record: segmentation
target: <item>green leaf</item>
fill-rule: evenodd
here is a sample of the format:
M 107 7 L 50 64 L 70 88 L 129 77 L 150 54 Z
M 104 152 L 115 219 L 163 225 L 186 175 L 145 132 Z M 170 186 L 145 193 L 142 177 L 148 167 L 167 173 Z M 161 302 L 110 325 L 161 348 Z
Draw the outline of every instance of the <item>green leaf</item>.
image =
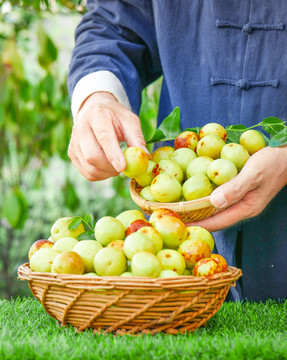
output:
M 3 125 L 4 127 L 5 121 L 5 116 L 4 105 L 0 103 L 0 131 Z
M 86 231 L 81 234 L 76 238 L 79 240 L 95 240 L 95 238 L 94 231 L 90 230 L 89 230 L 87 231 Z
M 279 118 L 273 117 L 269 117 L 262 120 L 262 128 L 268 133 L 269 133 L 271 137 L 283 130 L 285 126 L 283 122 Z
M 287 127 L 285 127 L 282 131 L 273 136 L 271 140 L 270 141 L 269 146 L 272 147 L 277 147 L 285 145 L 287 145 Z
M 91 220 L 91 216 L 92 215 L 88 214 L 84 216 L 84 221 L 89 224 L 90 224 Z
M 82 224 L 83 221 L 81 217 L 77 216 L 75 217 L 73 217 L 71 222 L 69 224 L 68 228 L 69 230 L 73 230 L 75 229 Z M 67 220 L 69 221 L 72 219 Z
M 229 125 L 226 127 L 227 135 L 227 140 L 233 143 L 239 143 L 239 140 L 242 133 L 247 130 L 247 127 L 244 125 Z
M 176 107 L 163 121 L 159 127 L 155 132 L 153 136 L 147 143 L 153 143 L 170 140 L 173 140 L 182 132 L 180 126 L 180 111 L 179 107 Z
M 44 69 L 48 69 L 51 64 L 57 60 L 58 52 L 57 48 L 56 47 L 50 37 L 47 35 L 45 30 L 42 25 L 38 26 L 37 34 L 39 46 L 39 52 L 38 59 L 39 63 Z
M 199 134 L 199 133 L 201 129 L 201 127 L 191 127 L 193 128 L 188 128 L 183 131 L 191 131 L 197 133 L 195 134 Z
M 258 130 L 257 130 L 262 136 L 265 142 L 265 146 L 268 146 L 269 145 L 270 139 L 262 132 Z
M 55 80 L 51 73 L 47 73 L 46 77 L 42 80 L 42 84 L 43 88 L 46 93 L 49 100 L 53 98 L 55 94 Z
M 90 224 L 93 229 L 95 228 L 95 223 L 96 225 L 93 215 L 91 215 L 91 219 Z
M 24 80 L 25 76 L 23 62 L 21 57 L 17 49 L 17 45 L 15 39 L 11 39 L 6 42 L 4 47 L 2 50 L 2 60 L 3 64 L 7 67 L 11 67 L 14 75 L 15 75 L 15 77 L 21 80 Z
M 22 210 L 21 211 L 21 216 L 19 221 L 16 227 L 14 228 L 21 229 L 22 229 L 28 217 L 28 204 L 27 204 L 25 196 L 24 196 L 22 191 L 19 189 L 15 190 L 17 191 L 18 198 L 21 203 Z
M 70 209 L 73 211 L 78 207 L 80 201 L 78 196 L 76 192 L 72 183 L 68 180 L 65 184 L 62 189 L 62 193 L 64 198 L 65 205 Z
M 13 229 L 16 226 L 20 219 L 21 213 L 21 203 L 18 198 L 17 194 L 13 191 L 14 192 L 11 192 L 4 198 L 2 212 L 2 216 L 5 217 Z
M 158 107 L 150 98 L 147 91 L 147 88 L 145 88 L 142 93 L 142 99 L 139 117 L 141 120 L 141 126 L 144 137 L 144 139 L 150 139 L 151 137 L 154 133 L 156 129 L 157 119 L 157 113 Z M 152 148 L 151 144 L 149 149 L 151 152 Z
M 5 217 L 12 228 L 19 229 L 23 226 L 27 218 L 28 208 L 24 197 L 21 191 L 18 188 L 14 189 L 6 195 L 3 201 L 2 212 L 1 216 Z

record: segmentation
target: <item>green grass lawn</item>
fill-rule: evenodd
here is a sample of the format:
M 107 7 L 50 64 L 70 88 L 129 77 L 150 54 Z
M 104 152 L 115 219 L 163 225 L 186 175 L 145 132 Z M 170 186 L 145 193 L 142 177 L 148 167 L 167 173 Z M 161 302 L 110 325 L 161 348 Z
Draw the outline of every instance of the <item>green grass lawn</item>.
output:
M 214 317 L 210 319 L 206 327 L 199 329 L 193 334 L 173 336 L 169 335 L 143 336 L 139 337 L 119 336 L 102 336 L 94 335 L 89 331 L 79 334 L 71 327 L 61 328 L 56 320 L 47 315 L 39 302 L 31 298 L 7 301 L 0 300 L 0 360 L 31 359 L 35 360 L 42 359 L 64 360 L 87 359 L 225 359 L 279 359 L 287 359 L 287 300 L 279 302 L 269 301 L 265 303 L 225 303 Z

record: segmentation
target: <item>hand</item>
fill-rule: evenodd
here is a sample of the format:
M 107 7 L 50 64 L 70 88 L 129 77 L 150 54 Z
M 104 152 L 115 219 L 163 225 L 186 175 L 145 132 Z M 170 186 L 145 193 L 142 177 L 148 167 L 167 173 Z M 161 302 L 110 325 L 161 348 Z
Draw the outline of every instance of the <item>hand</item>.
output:
M 119 144 L 122 141 L 126 141 L 128 146 L 136 146 L 141 148 L 148 154 L 142 132 L 139 118 L 134 114 L 118 102 L 115 97 L 111 94 L 103 92 L 98 92 L 93 94 L 85 101 L 80 110 L 73 128 L 68 151 L 68 155 L 75 166 L 84 177 L 91 181 L 103 180 L 116 175 L 124 170 L 126 166 L 125 158 Z
M 218 208 L 223 208 L 228 207 L 227 209 L 207 219 L 190 223 L 187 225 L 201 226 L 210 231 L 216 231 L 230 226 L 240 221 L 259 215 L 273 198 L 287 183 L 287 146 L 276 148 L 266 147 L 251 156 L 239 174 L 235 178 L 215 189 L 211 195 L 210 200 L 213 205 Z

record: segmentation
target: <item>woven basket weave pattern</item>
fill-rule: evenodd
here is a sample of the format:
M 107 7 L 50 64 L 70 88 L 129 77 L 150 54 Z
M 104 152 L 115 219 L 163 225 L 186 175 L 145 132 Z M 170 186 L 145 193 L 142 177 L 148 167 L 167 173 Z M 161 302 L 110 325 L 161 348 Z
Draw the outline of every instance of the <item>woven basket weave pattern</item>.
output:
M 200 278 L 185 276 L 159 279 L 127 277 L 101 277 L 89 278 L 77 275 L 66 275 L 31 272 L 28 263 L 19 267 L 18 274 L 20 280 L 27 280 L 34 295 L 43 305 L 47 313 L 61 322 L 62 326 L 70 324 L 82 331 L 91 327 L 96 334 L 100 332 L 122 334 L 156 333 L 163 332 L 172 334 L 183 333 L 187 330 L 191 332 L 203 325 L 217 312 L 224 300 L 230 287 L 234 285 L 236 280 L 242 275 L 241 270 L 230 266 L 227 273 L 216 274 L 209 278 Z
M 139 186 L 133 178 L 130 182 L 130 193 L 133 200 L 141 209 L 145 213 L 148 215 L 151 215 L 153 211 L 159 208 L 167 208 L 172 210 L 179 214 L 184 222 L 190 222 L 204 219 L 213 215 L 223 210 L 223 208 L 219 209 L 212 206 L 210 202 L 210 196 L 191 201 L 178 202 L 174 203 L 164 203 L 154 202 L 148 201 L 142 198 L 139 194 L 141 188 Z

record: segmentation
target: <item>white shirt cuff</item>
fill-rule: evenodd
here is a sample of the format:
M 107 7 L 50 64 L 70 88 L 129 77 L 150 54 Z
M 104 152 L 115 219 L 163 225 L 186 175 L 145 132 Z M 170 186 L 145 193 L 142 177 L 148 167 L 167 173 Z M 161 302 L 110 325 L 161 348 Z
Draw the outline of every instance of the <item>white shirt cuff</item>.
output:
M 92 94 L 96 92 L 108 92 L 114 95 L 118 101 L 120 103 L 130 110 L 131 110 L 130 103 L 124 88 L 120 81 L 112 72 L 108 71 L 98 71 L 89 74 L 80 79 L 76 85 L 73 92 L 72 97 L 72 114 L 75 121 L 80 108 L 84 101 Z

